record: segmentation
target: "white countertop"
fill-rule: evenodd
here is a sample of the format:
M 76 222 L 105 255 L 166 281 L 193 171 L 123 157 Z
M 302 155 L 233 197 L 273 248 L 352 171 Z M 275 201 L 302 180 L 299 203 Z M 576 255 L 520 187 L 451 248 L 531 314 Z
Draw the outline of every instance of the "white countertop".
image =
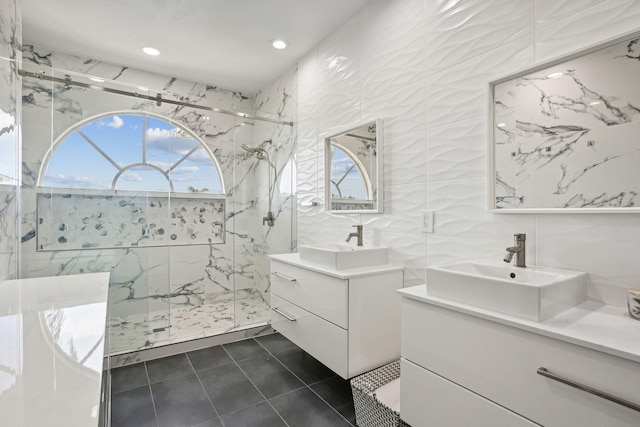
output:
M 289 253 L 285 254 L 271 255 L 269 257 L 274 260 L 301 267 L 317 272 L 335 277 L 341 279 L 347 279 L 360 277 L 364 277 L 381 273 L 397 271 L 403 270 L 403 267 L 391 265 L 381 265 L 373 267 L 339 270 L 335 270 L 325 266 L 300 260 L 299 254 L 295 253 Z
M 109 273 L 88 274 L 13 280 L 0 283 L 0 425 L 15 427 L 45 426 L 50 427 L 89 427 L 98 426 L 105 337 Z
M 419 285 L 397 291 L 404 297 L 517 328 L 585 347 L 634 361 L 640 362 L 640 321 L 632 318 L 625 308 L 604 305 L 594 302 L 586 302 L 548 319 L 542 322 L 537 322 L 521 319 L 489 310 L 479 308 L 428 295 L 426 285 Z

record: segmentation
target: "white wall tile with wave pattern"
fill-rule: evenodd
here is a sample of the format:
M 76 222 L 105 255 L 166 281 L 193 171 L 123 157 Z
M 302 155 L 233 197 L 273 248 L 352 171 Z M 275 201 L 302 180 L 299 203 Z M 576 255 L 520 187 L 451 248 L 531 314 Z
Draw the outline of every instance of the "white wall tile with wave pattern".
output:
M 580 10 L 559 21 L 552 20 L 544 21 L 536 31 L 536 62 L 544 62 L 618 36 L 640 29 L 640 2 L 636 0 L 607 0 L 609 1 L 597 2 L 580 2 Z M 565 3 L 578 3 L 565 0 Z M 587 6 L 596 3 L 592 8 Z
M 486 177 L 487 118 L 483 116 L 477 116 L 472 118 L 458 122 L 430 128 L 427 132 L 427 181 L 433 181 Z
M 489 82 L 523 68 L 533 64 L 533 55 L 532 36 L 525 36 L 502 46 L 429 76 L 427 82 L 427 128 L 455 122 L 479 115 L 486 117 L 489 91 Z
M 322 133 L 377 116 L 385 120 L 385 212 L 380 215 L 362 214 L 361 219 L 365 225 L 365 243 L 390 245 L 392 262 L 405 266 L 405 283 L 419 283 L 424 277 L 421 267 L 475 258 L 501 258 L 514 233 L 527 232 L 528 262 L 582 270 L 591 274 L 594 284 L 589 293 L 595 298 L 619 303 L 622 287 L 638 287 L 636 262 L 640 249 L 636 215 L 606 215 L 490 214 L 486 208 L 486 149 L 489 82 L 537 63 L 640 28 L 640 2 L 636 0 L 500 0 L 488 2 L 484 0 L 380 0 L 371 4 L 332 37 L 324 41 L 299 63 L 299 93 L 313 95 L 307 97 L 309 115 L 299 123 L 301 135 L 313 135 L 315 125 L 320 143 Z M 341 240 L 357 217 L 334 217 L 319 207 L 298 206 L 299 242 L 314 243 Z M 432 235 L 416 232 L 419 207 L 422 201 L 435 212 L 435 231 Z M 312 197 L 315 180 L 321 180 L 322 170 L 318 175 L 299 173 L 298 187 L 305 190 L 300 197 Z M 343 66 L 331 74 L 325 67 L 338 58 Z M 312 144 L 312 138 L 305 136 L 304 144 Z M 424 104 L 423 118 L 416 116 Z
M 586 214 L 584 215 L 539 215 L 537 220 L 538 244 L 536 248 L 537 257 L 539 264 L 589 272 L 590 278 L 597 289 L 591 288 L 590 293 L 601 291 L 600 295 L 590 295 L 595 298 L 602 297 L 607 303 L 626 307 L 626 295 L 623 288 L 640 288 L 640 230 L 637 214 Z
M 533 20 L 534 0 L 493 0 L 491 1 L 467 1 L 452 9 L 427 26 L 426 38 L 427 54 L 427 71 L 429 75 L 438 72 L 487 52 L 533 32 Z

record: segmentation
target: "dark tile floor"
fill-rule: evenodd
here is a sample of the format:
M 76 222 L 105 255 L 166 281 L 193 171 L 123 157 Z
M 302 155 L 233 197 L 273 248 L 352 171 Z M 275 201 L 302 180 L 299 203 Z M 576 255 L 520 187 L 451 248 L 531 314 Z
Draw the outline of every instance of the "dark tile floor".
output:
M 355 415 L 349 382 L 339 377 L 315 359 L 279 334 L 274 334 L 253 339 L 213 347 L 119 368 L 112 370 L 112 427 L 311 427 L 355 427 Z

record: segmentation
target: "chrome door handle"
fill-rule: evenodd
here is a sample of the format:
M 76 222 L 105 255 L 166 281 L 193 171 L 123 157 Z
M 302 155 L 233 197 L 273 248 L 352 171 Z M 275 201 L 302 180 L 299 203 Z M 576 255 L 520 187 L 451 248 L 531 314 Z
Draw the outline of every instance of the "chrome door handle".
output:
M 270 273 L 277 277 L 279 277 L 288 281 L 292 282 L 296 282 L 297 280 L 295 277 L 289 276 L 285 274 L 277 272 Z
M 597 396 L 634 410 L 640 412 L 640 405 L 634 403 L 618 397 L 596 389 L 576 382 L 560 376 L 549 371 L 543 367 L 537 369 L 537 374 L 554 380 Z
M 272 307 L 272 310 L 284 317 L 288 320 L 291 321 L 296 321 L 297 319 L 283 312 L 277 308 L 276 307 Z

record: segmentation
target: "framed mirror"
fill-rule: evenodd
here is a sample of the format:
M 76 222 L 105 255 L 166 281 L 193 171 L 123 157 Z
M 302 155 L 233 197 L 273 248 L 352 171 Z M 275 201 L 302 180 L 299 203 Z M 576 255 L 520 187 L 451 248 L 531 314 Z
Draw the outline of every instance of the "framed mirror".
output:
M 382 212 L 383 201 L 382 180 L 382 146 L 383 140 L 382 119 L 377 119 L 325 138 L 325 209 L 329 211 L 368 213 L 377 213 Z
M 490 121 L 489 162 L 489 209 L 494 212 L 524 213 L 529 212 L 640 212 L 640 33 L 635 33 L 535 67 L 490 83 L 492 105 Z

